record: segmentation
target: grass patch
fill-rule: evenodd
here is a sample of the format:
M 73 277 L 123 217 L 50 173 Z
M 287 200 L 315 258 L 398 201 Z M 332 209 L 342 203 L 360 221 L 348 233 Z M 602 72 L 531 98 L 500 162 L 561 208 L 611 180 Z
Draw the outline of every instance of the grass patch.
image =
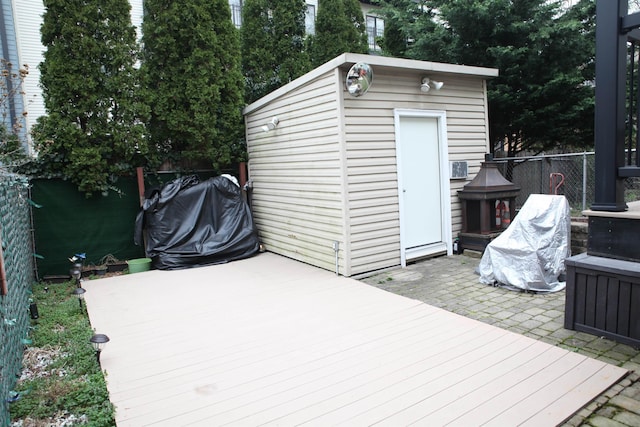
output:
M 21 397 L 17 402 L 11 404 L 10 410 L 14 426 L 44 426 L 67 425 L 115 426 L 114 408 L 109 399 L 105 380 L 93 349 L 89 343 L 89 339 L 93 334 L 85 309 L 81 309 L 78 300 L 72 294 L 75 284 L 71 281 L 61 284 L 36 284 L 33 288 L 33 297 L 38 306 L 39 319 L 32 321 L 33 330 L 30 337 L 33 341 L 24 354 L 22 375 L 16 388 Z

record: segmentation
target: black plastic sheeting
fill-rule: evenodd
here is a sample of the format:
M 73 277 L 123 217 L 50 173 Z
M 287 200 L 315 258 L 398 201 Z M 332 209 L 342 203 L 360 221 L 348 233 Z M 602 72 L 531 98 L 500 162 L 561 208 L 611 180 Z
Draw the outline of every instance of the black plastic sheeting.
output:
M 180 269 L 227 262 L 250 257 L 259 251 L 259 239 L 249 207 L 242 197 L 241 190 L 238 185 L 225 176 L 218 176 L 201 182 L 197 176 L 188 176 L 176 179 L 148 192 L 136 221 L 135 244 L 140 245 L 144 240 L 147 256 L 152 259 L 152 267 L 164 270 Z

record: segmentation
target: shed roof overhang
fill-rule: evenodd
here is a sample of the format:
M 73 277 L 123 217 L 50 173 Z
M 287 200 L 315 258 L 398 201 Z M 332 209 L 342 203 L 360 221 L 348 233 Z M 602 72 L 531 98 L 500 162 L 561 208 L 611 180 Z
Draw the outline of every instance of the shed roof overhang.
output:
M 402 70 L 411 70 L 421 72 L 442 73 L 472 76 L 483 78 L 490 78 L 499 76 L 499 69 L 472 66 L 451 64 L 372 55 L 348 53 L 343 53 L 302 76 L 270 93 L 245 107 L 242 114 L 246 115 L 257 110 L 281 96 L 312 81 L 317 77 L 335 68 L 352 65 L 358 62 L 365 62 L 372 66 L 380 67 L 391 72 Z

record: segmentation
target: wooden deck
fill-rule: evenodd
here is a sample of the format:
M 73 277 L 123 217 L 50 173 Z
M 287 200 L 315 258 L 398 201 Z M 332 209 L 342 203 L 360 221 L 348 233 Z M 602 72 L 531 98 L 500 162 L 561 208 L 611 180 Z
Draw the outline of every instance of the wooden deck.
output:
M 552 426 L 562 422 L 627 373 L 623 369 L 409 299 L 267 252 L 250 259 L 222 265 L 176 271 L 155 271 L 84 282 L 88 310 L 93 328 L 111 338 L 101 357 L 112 402 L 116 405 L 118 426 L 178 426 L 337 425 L 356 426 L 373 425 Z

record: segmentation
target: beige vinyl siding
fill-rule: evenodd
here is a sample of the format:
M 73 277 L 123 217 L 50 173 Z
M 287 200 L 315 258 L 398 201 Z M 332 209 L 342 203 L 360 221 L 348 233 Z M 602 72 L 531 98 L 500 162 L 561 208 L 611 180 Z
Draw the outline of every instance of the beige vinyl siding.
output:
M 386 72 L 376 70 L 374 83 L 368 93 L 361 98 L 353 98 L 345 93 L 345 131 L 347 171 L 347 194 L 348 198 L 351 252 L 350 274 L 355 275 L 393 266 L 400 265 L 400 227 L 394 118 L 394 108 L 446 111 L 447 137 L 449 160 L 469 160 L 470 176 L 475 174 L 488 149 L 488 129 L 486 123 L 486 104 L 483 79 L 479 77 L 429 74 L 432 79 L 444 81 L 445 85 L 442 90 L 422 93 L 419 88 L 422 75 L 415 72 Z M 453 236 L 457 235 L 461 227 L 461 209 L 456 193 L 470 180 L 450 180 Z
M 340 274 L 351 276 L 400 265 L 401 261 L 400 227 L 396 149 L 395 109 L 444 111 L 446 116 L 448 160 L 464 160 L 469 162 L 469 179 L 476 174 L 488 148 L 487 107 L 485 78 L 497 75 L 497 70 L 364 55 L 344 54 L 246 107 L 245 114 L 250 177 L 253 182 L 253 212 L 263 243 L 268 250 L 330 270 L 335 270 L 334 240 L 340 243 Z M 374 70 L 374 82 L 366 94 L 357 98 L 350 96 L 344 88 L 345 75 L 351 65 L 359 61 L 369 62 Z M 449 180 L 452 237 L 459 233 L 461 212 L 456 192 L 471 180 Z M 419 88 L 423 74 L 445 83 L 444 89 L 424 94 Z M 259 129 L 274 117 L 278 117 L 280 124 L 275 130 L 266 133 Z M 448 174 L 448 162 L 443 166 Z
M 260 238 L 266 249 L 292 258 L 331 270 L 335 269 L 334 241 L 344 242 L 343 229 L 344 222 L 340 144 L 342 139 L 338 124 L 339 106 L 338 94 L 336 90 L 336 74 L 333 70 L 273 100 L 247 116 L 247 130 L 249 158 L 249 176 L 253 183 L 252 202 L 253 215 L 260 234 Z M 278 117 L 280 123 L 273 131 L 263 132 L 260 128 L 273 117 Z M 341 269 L 345 258 L 340 257 Z

